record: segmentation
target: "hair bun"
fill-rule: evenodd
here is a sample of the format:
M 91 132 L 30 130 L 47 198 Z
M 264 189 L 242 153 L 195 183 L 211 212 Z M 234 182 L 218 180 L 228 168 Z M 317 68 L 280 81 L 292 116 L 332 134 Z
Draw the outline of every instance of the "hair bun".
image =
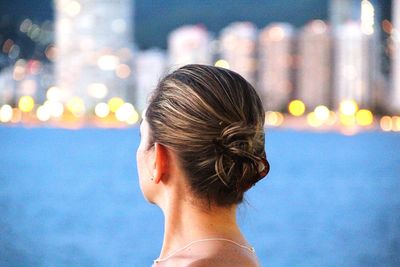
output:
M 214 142 L 216 154 L 215 171 L 221 182 L 227 187 L 234 189 L 239 192 L 244 192 L 265 176 L 269 170 L 269 164 L 265 157 L 264 144 L 263 140 L 264 138 L 263 132 L 252 125 L 247 125 L 242 122 L 235 122 L 225 127 L 221 132 L 220 136 L 214 139 Z
M 150 145 L 156 142 L 171 148 L 175 153 L 185 175 L 192 196 L 208 205 L 227 206 L 240 203 L 246 190 L 259 180 L 268 169 L 262 158 L 265 158 L 264 133 L 265 113 L 261 100 L 253 86 L 237 73 L 228 69 L 196 64 L 191 64 L 180 68 L 162 78 L 151 97 L 150 102 L 145 114 L 150 130 Z

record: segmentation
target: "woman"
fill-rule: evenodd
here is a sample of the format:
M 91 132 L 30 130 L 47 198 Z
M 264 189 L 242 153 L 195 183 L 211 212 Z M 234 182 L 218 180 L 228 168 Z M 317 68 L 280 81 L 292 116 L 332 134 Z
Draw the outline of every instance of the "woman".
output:
M 259 266 L 255 251 L 247 241 L 239 229 L 236 219 L 237 206 L 243 199 L 244 192 L 267 174 L 269 170 L 269 165 L 265 157 L 264 146 L 264 112 L 260 99 L 252 86 L 238 74 L 226 69 L 202 65 L 187 65 L 173 72 L 160 81 L 151 99 L 141 125 L 141 142 L 137 152 L 137 161 L 141 190 L 148 201 L 157 205 L 162 209 L 165 219 L 164 240 L 159 258 L 154 261 L 154 266 Z

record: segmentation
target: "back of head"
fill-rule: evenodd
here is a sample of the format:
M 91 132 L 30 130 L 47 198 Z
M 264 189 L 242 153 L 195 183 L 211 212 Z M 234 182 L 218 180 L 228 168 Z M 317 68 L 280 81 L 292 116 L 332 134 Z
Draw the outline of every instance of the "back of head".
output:
M 243 193 L 268 173 L 269 165 L 265 158 L 264 145 L 264 112 L 261 101 L 253 87 L 237 73 L 226 69 L 203 65 L 186 65 L 163 78 L 159 83 L 150 101 L 146 116 L 151 131 L 152 141 L 162 144 L 174 150 L 194 195 L 215 205 L 224 206 L 240 203 L 243 199 Z

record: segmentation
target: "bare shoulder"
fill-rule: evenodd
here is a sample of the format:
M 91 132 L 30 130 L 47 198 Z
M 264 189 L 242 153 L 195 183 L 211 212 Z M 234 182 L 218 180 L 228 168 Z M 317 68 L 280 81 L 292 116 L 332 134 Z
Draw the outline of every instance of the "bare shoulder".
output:
M 260 266 L 253 260 L 249 259 L 242 259 L 238 260 L 233 259 L 213 258 L 206 258 L 202 259 L 199 259 L 192 262 L 185 266 L 188 267 L 256 267 Z

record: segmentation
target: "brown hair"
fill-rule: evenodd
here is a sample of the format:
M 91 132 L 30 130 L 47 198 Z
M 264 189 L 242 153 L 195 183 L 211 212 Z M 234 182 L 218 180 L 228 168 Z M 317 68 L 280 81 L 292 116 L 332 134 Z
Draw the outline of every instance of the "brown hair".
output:
M 259 97 L 253 87 L 237 73 L 223 68 L 195 64 L 182 67 L 162 79 L 153 94 L 146 112 L 146 117 L 150 127 L 152 143 L 157 142 L 174 150 L 183 169 L 187 176 L 192 192 L 211 203 L 221 206 L 226 206 L 242 202 L 244 192 L 266 175 L 269 170 L 269 165 L 265 158 L 264 143 L 264 111 Z

